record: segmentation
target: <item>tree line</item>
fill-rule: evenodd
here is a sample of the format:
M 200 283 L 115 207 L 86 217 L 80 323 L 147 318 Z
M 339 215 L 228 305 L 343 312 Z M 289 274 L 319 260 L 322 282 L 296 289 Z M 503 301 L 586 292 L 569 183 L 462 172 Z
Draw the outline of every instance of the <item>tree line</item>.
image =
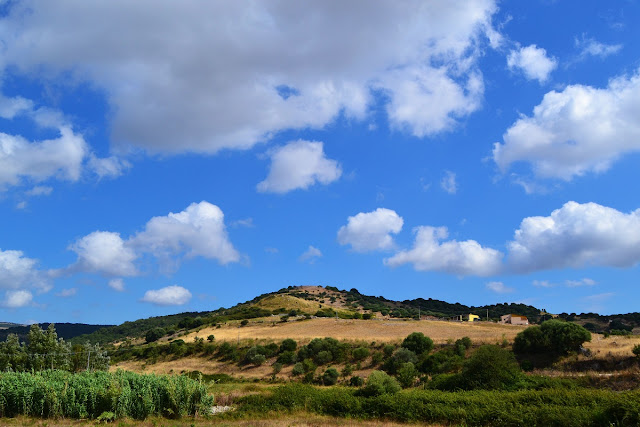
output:
M 77 372 L 85 370 L 108 370 L 110 359 L 106 351 L 102 350 L 98 344 L 93 345 L 89 343 L 73 345 L 58 337 L 54 324 L 50 324 L 45 331 L 39 325 L 35 324 L 30 327 L 26 342 L 20 341 L 19 335 L 13 334 L 8 335 L 5 341 L 0 343 L 0 372 L 37 372 L 49 369 L 62 370 L 72 372 Z

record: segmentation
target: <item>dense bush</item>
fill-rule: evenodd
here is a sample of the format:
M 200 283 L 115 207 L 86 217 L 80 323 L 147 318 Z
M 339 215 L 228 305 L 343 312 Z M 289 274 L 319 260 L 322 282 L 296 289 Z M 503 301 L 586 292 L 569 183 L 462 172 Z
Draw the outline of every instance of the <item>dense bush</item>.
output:
M 291 352 L 295 351 L 297 347 L 297 342 L 294 340 L 289 338 L 284 340 L 283 340 L 279 348 L 279 352 L 282 353 L 286 351 L 291 351 Z
M 338 382 L 339 375 L 338 371 L 334 368 L 329 368 L 323 373 L 322 378 L 322 383 L 327 386 L 334 385 Z
M 519 333 L 515 338 L 513 348 L 515 352 L 520 354 L 537 353 L 545 353 L 559 356 L 578 351 L 583 343 L 591 340 L 591 334 L 583 327 L 577 324 L 556 320 L 549 320 L 544 322 L 539 326 L 532 326 Z
M 397 381 L 386 373 L 382 371 L 372 371 L 366 381 L 366 385 L 361 390 L 361 394 L 364 396 L 379 396 L 383 394 L 393 394 L 398 392 L 401 388 Z
M 433 341 L 428 337 L 426 337 L 421 331 L 412 333 L 404 339 L 401 346 L 413 352 L 417 355 L 420 355 L 433 349 L 434 345 Z
M 361 361 L 369 357 L 370 352 L 368 348 L 362 347 L 358 347 L 352 351 L 352 357 L 354 361 Z
M 73 374 L 62 371 L 45 371 L 36 374 L 24 373 L 3 373 L 0 377 L 0 417 L 13 417 L 21 415 L 50 418 L 96 418 L 105 412 L 113 412 L 116 417 L 129 417 L 137 419 L 143 419 L 151 415 L 175 418 L 188 415 L 194 415 L 212 405 L 213 398 L 207 395 L 205 386 L 199 382 L 183 376 L 168 376 L 142 375 L 121 371 L 115 373 L 97 372 Z

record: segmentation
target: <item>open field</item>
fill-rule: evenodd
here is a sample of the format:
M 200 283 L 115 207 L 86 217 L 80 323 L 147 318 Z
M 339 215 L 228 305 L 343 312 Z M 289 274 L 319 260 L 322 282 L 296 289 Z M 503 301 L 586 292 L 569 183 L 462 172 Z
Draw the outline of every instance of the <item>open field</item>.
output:
M 389 320 L 364 320 L 324 318 L 318 318 L 302 321 L 290 321 L 286 323 L 273 322 L 263 319 L 261 324 L 256 321 L 250 322 L 247 326 L 241 327 L 236 323 L 225 325 L 220 328 L 205 328 L 197 332 L 192 332 L 180 338 L 186 341 L 192 341 L 196 336 L 205 338 L 212 333 L 218 341 L 233 341 L 250 339 L 265 340 L 263 339 L 278 340 L 290 338 L 303 342 L 315 338 L 331 337 L 340 340 L 388 342 L 400 341 L 413 332 L 422 332 L 433 340 L 437 344 L 443 344 L 452 339 L 455 340 L 465 336 L 470 337 L 474 343 L 482 343 L 495 344 L 506 338 L 510 343 L 525 326 L 505 325 L 487 322 L 455 322 L 424 320 L 417 321 Z

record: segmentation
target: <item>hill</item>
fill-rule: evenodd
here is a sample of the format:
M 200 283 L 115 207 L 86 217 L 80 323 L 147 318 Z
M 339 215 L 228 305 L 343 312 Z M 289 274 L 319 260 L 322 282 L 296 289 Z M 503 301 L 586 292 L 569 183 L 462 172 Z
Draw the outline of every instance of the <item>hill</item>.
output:
M 77 323 L 56 323 L 55 326 L 58 337 L 68 341 L 81 335 L 90 334 L 103 328 L 113 326 L 111 325 L 96 325 Z M 0 341 L 5 341 L 9 334 L 14 334 L 18 335 L 21 341 L 25 341 L 31 325 L 18 325 L 9 323 L 10 326 L 4 329 L 0 329 Z M 42 329 L 46 329 L 49 325 L 49 323 L 40 323 L 39 325 Z
M 73 338 L 72 342 L 83 342 L 88 341 L 102 344 L 130 339 L 142 339 L 149 330 L 156 329 L 168 336 L 184 331 L 219 325 L 229 322 L 261 318 L 270 318 L 273 323 L 287 316 L 334 317 L 345 319 L 377 318 L 382 319 L 447 319 L 471 313 L 478 315 L 484 320 L 498 321 L 502 315 L 512 313 L 527 316 L 531 323 L 539 323 L 552 317 L 542 309 L 530 305 L 513 303 L 505 303 L 477 306 L 469 306 L 459 303 L 452 303 L 430 298 L 422 298 L 400 301 L 391 300 L 381 296 L 371 296 L 363 294 L 353 288 L 348 291 L 331 286 L 290 286 L 274 292 L 264 294 L 229 308 L 220 308 L 212 311 L 188 312 L 127 322 L 117 326 L 104 327 L 91 333 Z M 579 323 L 595 332 L 618 333 L 630 333 L 635 328 L 640 326 L 640 313 L 602 316 L 595 313 L 579 314 L 562 314 L 554 316 Z

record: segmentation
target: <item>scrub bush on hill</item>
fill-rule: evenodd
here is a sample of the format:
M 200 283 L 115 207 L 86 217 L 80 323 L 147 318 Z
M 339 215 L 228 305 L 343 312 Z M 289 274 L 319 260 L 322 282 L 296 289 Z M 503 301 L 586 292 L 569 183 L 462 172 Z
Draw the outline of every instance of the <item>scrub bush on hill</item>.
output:
M 532 326 L 519 333 L 514 340 L 513 351 L 519 354 L 527 354 L 531 353 L 535 354 L 544 353 L 561 356 L 578 351 L 584 342 L 591 340 L 591 334 L 583 327 L 577 324 L 556 320 L 549 320 L 544 322 L 539 326 Z

